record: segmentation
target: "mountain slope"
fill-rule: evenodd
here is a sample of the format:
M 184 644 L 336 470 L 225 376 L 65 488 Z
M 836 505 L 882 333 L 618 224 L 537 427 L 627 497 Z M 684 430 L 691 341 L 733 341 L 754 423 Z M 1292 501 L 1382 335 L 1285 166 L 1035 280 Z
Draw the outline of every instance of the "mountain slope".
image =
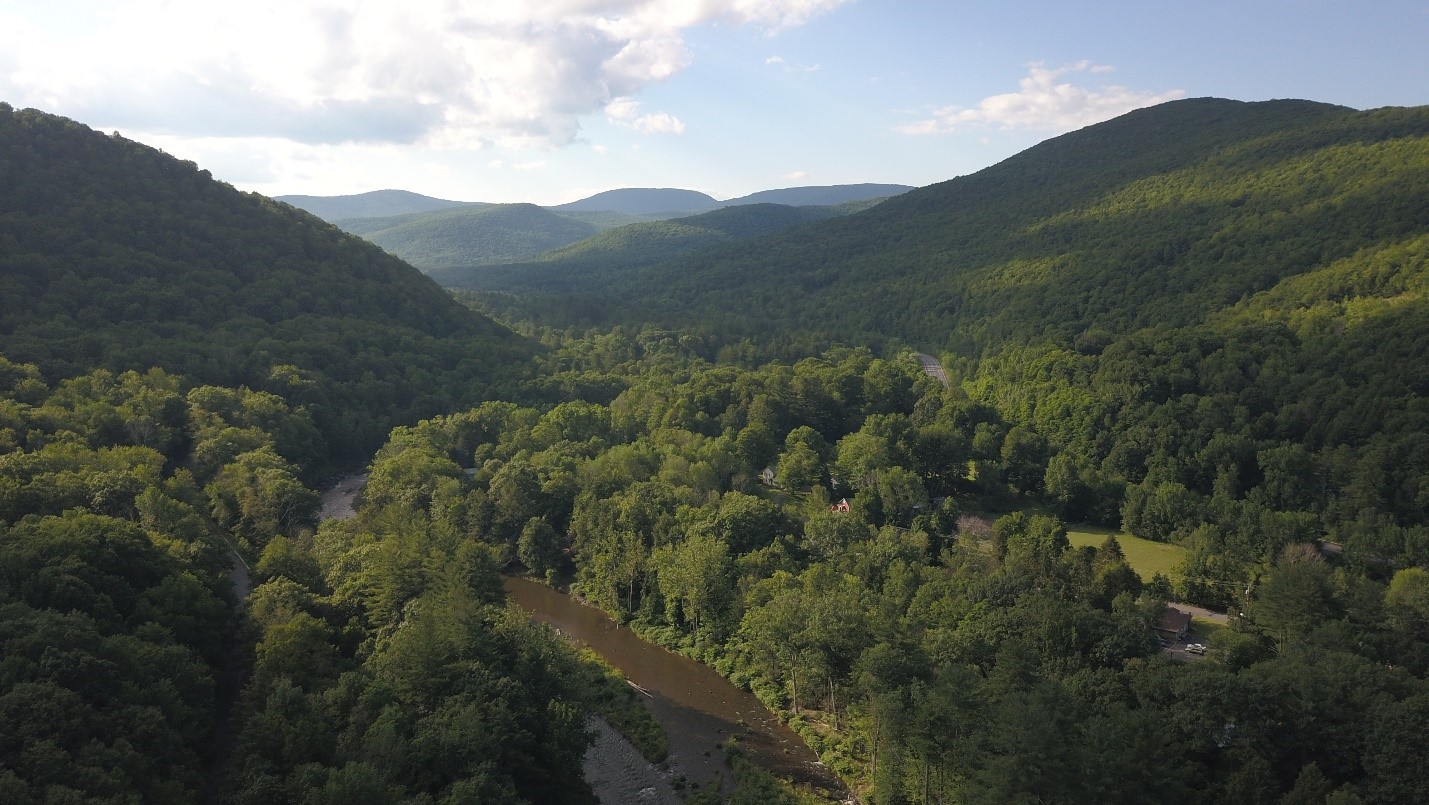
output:
M 712 197 L 696 191 L 666 188 L 623 188 L 604 192 L 577 201 L 555 206 L 549 209 L 560 211 L 609 211 L 640 215 L 674 212 L 698 212 L 712 209 L 718 206 L 718 202 Z
M 717 202 L 703 194 L 685 190 L 629 189 L 605 192 L 571 204 L 545 208 L 522 205 L 450 202 L 400 191 L 378 191 L 358 196 L 328 197 L 287 196 L 278 198 L 318 214 L 346 231 L 366 238 L 405 260 L 428 271 L 457 267 L 456 275 L 464 274 L 467 267 L 507 262 L 523 262 L 543 252 L 573 243 L 595 232 L 631 224 L 685 217 L 693 210 L 710 210 L 725 206 L 773 203 L 797 206 L 838 206 L 845 213 L 874 204 L 881 199 L 910 189 L 900 185 L 845 185 L 765 191 L 727 202 Z
M 518 260 L 572 243 L 594 234 L 597 230 L 594 225 L 562 216 L 532 204 L 504 204 L 475 208 L 463 208 L 383 220 L 393 224 L 380 229 L 363 229 L 363 237 L 418 267 L 427 268 Z
M 1087 332 L 1123 332 L 1146 325 L 1188 325 L 1290 277 L 1347 258 L 1362 249 L 1424 232 L 1429 191 L 1429 108 L 1361 111 L 1301 101 L 1254 103 L 1202 99 L 1167 103 L 1056 138 L 979 173 L 909 192 L 859 214 L 722 247 L 659 266 L 588 274 L 571 290 L 607 296 L 628 306 L 629 315 L 669 322 L 699 320 L 730 337 L 813 331 L 829 339 L 867 341 L 890 336 L 922 345 L 972 351 L 1010 339 L 1073 339 Z M 522 282 L 514 277 L 484 288 L 519 292 Z
M 834 207 L 795 207 L 771 204 L 751 204 L 727 208 L 682 218 L 634 224 L 607 230 L 573 244 L 547 253 L 534 260 L 514 264 L 438 269 L 428 273 L 443 286 L 452 288 L 483 287 L 502 275 L 526 288 L 539 287 L 544 291 L 568 289 L 584 274 L 605 270 L 626 270 L 674 259 L 684 254 L 741 239 L 759 236 L 802 224 L 836 217 L 842 213 Z
M 510 332 L 464 308 L 414 268 L 306 213 L 213 180 L 208 172 L 131 141 L 103 135 L 68 119 L 0 104 L 0 250 L 0 338 L 6 358 L 37 364 L 51 381 L 103 367 L 115 371 L 156 366 L 183 374 L 191 381 L 271 390 L 309 407 L 339 459 L 360 456 L 387 433 L 394 422 L 410 421 L 478 397 L 530 348 Z
M 285 195 L 274 199 L 307 211 L 329 222 L 345 219 L 392 216 L 434 211 L 480 203 L 444 200 L 402 190 L 388 189 L 352 195 L 333 196 Z
M 906 185 L 862 183 L 841 185 L 796 187 L 761 191 L 749 195 L 720 202 L 721 206 L 733 206 L 746 204 L 769 203 L 796 206 L 827 206 L 899 195 L 915 188 Z

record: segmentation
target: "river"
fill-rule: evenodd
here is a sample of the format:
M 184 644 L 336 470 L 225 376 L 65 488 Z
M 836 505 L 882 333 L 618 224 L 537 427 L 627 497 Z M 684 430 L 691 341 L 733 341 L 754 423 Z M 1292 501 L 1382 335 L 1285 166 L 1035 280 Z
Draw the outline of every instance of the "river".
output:
M 552 624 L 569 637 L 592 649 L 648 694 L 645 702 L 666 733 L 670 744 L 668 763 L 672 773 L 702 785 L 718 778 L 731 782 L 720 745 L 736 734 L 756 764 L 780 777 L 840 796 L 844 787 L 799 737 L 775 717 L 754 695 L 738 688 L 706 666 L 645 641 L 626 628 L 619 628 L 608 616 L 540 583 L 508 576 L 504 584 L 510 600 L 539 621 Z M 599 739 L 586 758 L 586 775 L 604 802 L 660 803 L 676 801 L 667 784 L 616 732 L 602 723 L 595 724 Z M 323 494 L 320 519 L 344 519 L 354 516 L 354 504 L 366 481 L 365 474 L 345 477 Z
M 340 520 L 349 519 L 355 516 L 357 498 L 366 485 L 367 474 L 355 474 L 344 477 L 321 494 L 319 520 L 335 519 Z
M 649 695 L 645 702 L 666 732 L 670 742 L 669 763 L 675 773 L 702 784 L 728 775 L 720 745 L 736 734 L 753 761 L 781 777 L 838 795 L 844 788 L 799 736 L 776 718 L 754 695 L 737 687 L 708 667 L 643 640 L 627 628 L 620 628 L 607 615 L 543 584 L 520 578 L 506 578 L 507 597 L 537 620 L 555 625 L 565 635 L 591 648 Z

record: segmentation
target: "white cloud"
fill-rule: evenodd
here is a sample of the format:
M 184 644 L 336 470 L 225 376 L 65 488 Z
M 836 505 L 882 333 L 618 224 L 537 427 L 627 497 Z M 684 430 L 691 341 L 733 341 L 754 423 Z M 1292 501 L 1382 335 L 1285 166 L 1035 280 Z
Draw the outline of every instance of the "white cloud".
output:
M 646 134 L 683 134 L 684 124 L 677 118 L 667 113 L 640 114 L 640 103 L 628 97 L 622 97 L 614 100 L 605 106 L 606 119 L 613 124 L 634 129 Z
M 807 73 L 817 72 L 823 68 L 819 64 L 809 65 L 798 65 L 790 63 L 781 56 L 775 55 L 766 58 L 765 65 L 782 67 L 786 73 L 802 72 Z
M 794 171 L 783 175 L 782 174 L 781 179 L 791 181 L 800 181 L 809 179 L 810 174 L 804 171 Z
M 658 113 L 643 116 L 635 121 L 635 127 L 640 131 L 647 134 L 682 134 L 685 128 L 684 123 L 677 118 L 667 113 Z
M 423 143 L 446 147 L 563 146 L 576 140 L 581 118 L 683 71 L 693 58 L 682 36 L 687 29 L 717 21 L 760 27 L 771 34 L 805 22 L 849 0 L 455 0 L 439 3 L 411 3 L 406 0 L 250 0 L 243 4 L 162 0 L 116 0 L 74 9 L 83 25 L 66 25 L 66 13 L 7 9 L 5 54 L 0 55 L 0 96 L 21 106 L 33 105 L 101 127 L 187 137 L 268 137 L 315 145 L 345 143 Z M 678 131 L 683 125 L 667 113 L 640 117 L 630 125 L 654 132 Z
M 400 146 L 388 144 L 307 145 L 277 138 L 221 137 L 181 137 L 169 135 L 148 135 L 142 141 L 179 158 L 193 161 L 212 172 L 214 176 L 248 189 L 263 187 L 272 192 L 304 192 L 293 187 L 301 188 L 315 182 L 334 188 L 335 193 L 362 192 L 376 186 L 397 186 L 402 176 L 364 176 L 352 170 L 352 165 L 361 163 L 382 166 L 397 165 L 402 151 Z M 280 181 L 284 187 L 271 186 Z
M 1120 85 L 1106 85 L 1092 90 L 1061 79 L 1069 74 L 1081 73 L 1104 74 L 1115 68 L 1082 61 L 1052 69 L 1039 62 L 1029 65 L 1029 74 L 1020 81 L 1019 91 L 986 97 L 973 108 L 950 106 L 933 110 L 932 117 L 897 127 L 898 131 L 910 134 L 942 134 L 978 125 L 993 125 L 1008 129 L 1039 129 L 1067 131 L 1107 120 L 1130 111 L 1183 97 L 1185 93 L 1180 90 L 1160 92 L 1132 90 Z

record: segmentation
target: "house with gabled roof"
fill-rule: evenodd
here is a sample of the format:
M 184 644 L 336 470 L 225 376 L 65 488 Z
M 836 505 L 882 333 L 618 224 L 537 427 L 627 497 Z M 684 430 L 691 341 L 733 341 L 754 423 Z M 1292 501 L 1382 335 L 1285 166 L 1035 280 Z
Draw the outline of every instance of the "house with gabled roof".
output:
M 1162 614 L 1155 628 L 1158 635 L 1168 643 L 1175 643 L 1184 640 L 1190 629 L 1192 618 L 1191 614 L 1168 606 Z

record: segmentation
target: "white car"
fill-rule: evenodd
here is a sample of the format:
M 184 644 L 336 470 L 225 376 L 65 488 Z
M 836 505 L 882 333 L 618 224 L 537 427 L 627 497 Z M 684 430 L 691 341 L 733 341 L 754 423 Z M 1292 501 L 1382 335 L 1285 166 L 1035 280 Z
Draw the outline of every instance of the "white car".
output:
M 1185 650 L 1189 653 L 1200 655 L 1204 655 L 1206 652 L 1206 648 L 1203 644 L 1197 643 L 1187 645 Z

